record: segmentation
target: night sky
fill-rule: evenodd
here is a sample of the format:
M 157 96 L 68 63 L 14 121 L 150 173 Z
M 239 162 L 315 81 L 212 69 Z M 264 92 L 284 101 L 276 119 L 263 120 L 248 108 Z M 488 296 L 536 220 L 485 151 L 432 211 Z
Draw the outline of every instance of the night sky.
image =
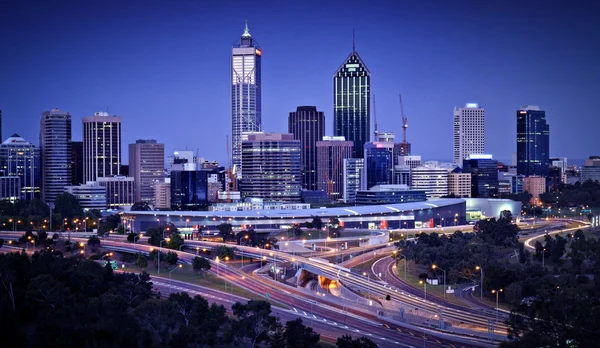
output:
M 73 115 L 73 140 L 81 140 L 81 118 L 103 110 L 123 117 L 123 156 L 127 159 L 127 144 L 141 138 L 153 138 L 166 144 L 166 155 L 186 147 L 211 160 L 226 161 L 226 136 L 230 131 L 230 49 L 242 33 L 247 18 L 251 33 L 263 49 L 262 72 L 262 122 L 265 131 L 287 132 L 287 115 L 299 105 L 314 105 L 326 115 L 326 134 L 332 135 L 333 74 L 352 50 L 352 28 L 356 28 L 356 48 L 371 71 L 380 131 L 394 131 L 402 138 L 398 94 L 402 93 L 409 122 L 408 137 L 414 152 L 426 159 L 452 159 L 452 108 L 473 101 L 486 108 L 486 151 L 499 159 L 510 159 L 515 149 L 516 110 L 523 104 L 539 105 L 545 111 L 550 128 L 550 155 L 581 159 L 600 154 L 598 100 L 600 96 L 600 25 L 596 22 L 600 12 L 594 1 L 569 1 L 557 8 L 553 1 L 449 1 L 348 1 L 327 0 L 313 1 L 206 1 L 194 0 L 132 1 L 120 0 L 52 1 L 4 0 L 0 2 L 0 108 L 3 112 L 3 139 L 16 132 L 34 144 L 39 143 L 39 120 L 43 111 L 56 107 Z

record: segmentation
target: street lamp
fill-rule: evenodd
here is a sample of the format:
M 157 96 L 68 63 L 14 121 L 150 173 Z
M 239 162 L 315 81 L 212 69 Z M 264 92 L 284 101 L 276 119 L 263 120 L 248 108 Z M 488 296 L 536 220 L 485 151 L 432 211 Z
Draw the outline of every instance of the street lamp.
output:
M 422 280 L 419 280 L 419 284 L 423 284 L 424 286 L 424 300 L 426 301 L 427 288 L 426 284 L 427 286 L 427 282 Z
M 437 265 L 433 264 L 432 267 L 433 270 L 440 269 L 444 274 L 444 298 L 446 298 L 446 272 L 445 270 L 438 267 Z
M 475 269 L 479 271 L 480 271 L 480 301 L 482 301 L 483 295 L 483 285 L 484 271 L 482 267 L 478 266 L 476 266 Z
M 109 257 L 110 257 L 114 255 L 112 252 L 110 252 L 106 254 L 101 257 L 100 260 L 101 260 L 108 256 Z
M 161 252 L 160 248 L 162 248 L 162 244 L 166 242 L 168 243 L 170 240 L 168 237 L 167 239 L 160 241 L 159 245 L 158 256 L 158 269 L 157 273 L 160 274 L 160 256 Z
M 171 287 L 171 273 L 175 270 L 179 268 L 182 268 L 183 266 L 182 264 L 178 264 L 178 265 L 174 267 L 174 268 L 169 271 L 169 287 Z
M 498 321 L 498 317 L 499 303 L 498 305 L 499 293 L 504 291 L 502 290 L 504 289 L 501 289 L 497 290 L 492 290 L 492 294 L 495 294 L 496 296 L 496 321 Z
M 219 263 L 220 261 L 218 256 L 215 257 L 215 262 L 217 265 L 217 277 L 219 277 Z
M 543 248 L 542 253 L 542 265 L 545 270 L 545 254 L 546 248 Z

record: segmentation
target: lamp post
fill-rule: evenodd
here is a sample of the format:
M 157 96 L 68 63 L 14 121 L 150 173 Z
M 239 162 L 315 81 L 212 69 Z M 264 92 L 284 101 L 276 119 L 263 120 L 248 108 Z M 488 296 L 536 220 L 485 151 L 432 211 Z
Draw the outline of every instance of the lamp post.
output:
M 439 269 L 439 270 L 443 271 L 444 277 L 444 298 L 446 298 L 446 272 L 445 270 L 438 267 L 437 265 L 433 264 L 432 267 L 433 270 Z
M 492 290 L 492 294 L 495 294 L 496 296 L 496 321 L 498 321 L 498 317 L 499 303 L 499 293 L 504 291 L 502 290 L 504 289 L 500 289 L 498 290 Z
M 424 286 L 424 299 L 426 302 L 427 288 L 427 282 L 422 280 L 419 280 L 419 284 L 423 284 Z
M 158 256 L 158 269 L 157 273 L 160 274 L 160 256 L 161 252 L 162 244 L 166 242 L 169 242 L 170 240 L 168 237 L 167 239 L 160 241 L 159 245 Z
M 483 285 L 484 271 L 482 267 L 478 266 L 477 265 L 475 269 L 480 271 L 480 301 L 482 301 L 483 295 Z
M 542 253 L 542 265 L 545 270 L 545 254 L 546 248 L 543 248 Z
M 169 287 L 171 287 L 171 273 L 175 270 L 179 268 L 182 268 L 183 267 L 182 264 L 178 264 L 178 265 L 174 267 L 174 268 L 169 271 Z

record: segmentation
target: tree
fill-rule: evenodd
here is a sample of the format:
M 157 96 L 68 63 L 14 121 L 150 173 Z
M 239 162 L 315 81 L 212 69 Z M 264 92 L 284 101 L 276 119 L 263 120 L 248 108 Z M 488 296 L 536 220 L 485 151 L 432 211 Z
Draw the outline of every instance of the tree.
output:
M 306 221 L 305 223 L 305 227 L 310 230 L 311 228 L 312 230 L 313 226 L 312 221 Z
M 323 226 L 323 223 L 320 217 L 316 216 L 314 218 L 313 216 L 312 225 L 313 227 L 318 230 L 321 230 Z
M 181 236 L 180 234 L 174 234 L 172 235 L 171 235 L 170 239 L 167 245 L 167 247 L 171 249 L 178 250 L 180 246 L 184 245 L 185 241 L 184 240 Z
M 101 243 L 100 239 L 96 236 L 93 236 L 89 238 L 87 242 L 87 245 L 93 248 L 98 247 L 99 247 Z
M 219 230 L 219 235 L 223 238 L 223 242 L 225 242 L 229 239 L 232 234 L 233 229 L 231 224 L 227 223 L 222 223 L 217 226 L 218 232 Z
M 0 249 L 2 247 L 4 243 L 4 239 L 0 238 Z
M 149 205 L 148 202 L 144 201 L 145 202 L 137 202 L 133 204 L 130 210 L 133 211 L 150 211 L 152 210 Z
M 202 272 L 203 276 L 205 276 L 207 271 L 211 269 L 211 265 L 209 261 L 206 258 L 202 257 L 195 257 L 192 262 L 192 266 L 194 271 L 198 271 Z
M 155 246 L 159 246 L 160 243 L 163 239 L 162 231 L 156 228 L 148 228 L 146 232 L 146 234 L 148 237 L 148 244 Z
M 288 348 L 302 348 L 319 347 L 318 343 L 320 339 L 320 335 L 314 332 L 312 328 L 304 325 L 301 318 L 297 318 L 297 319 L 286 322 L 285 327 L 284 335 L 283 335 Z
M 136 263 L 137 267 L 144 269 L 145 268 L 148 266 L 148 262 L 146 257 L 144 255 L 140 254 L 139 253 L 136 259 Z
M 368 338 L 364 336 L 356 339 L 352 339 L 351 335 L 343 335 L 337 339 L 336 344 L 338 348 L 376 348 L 379 346 Z
M 165 260 L 167 263 L 171 265 L 175 265 L 178 261 L 178 254 L 174 252 L 170 251 L 166 254 Z
M 251 300 L 246 304 L 236 303 L 232 306 L 232 310 L 236 319 L 232 321 L 232 331 L 235 342 L 239 345 L 249 347 L 257 347 L 263 343 L 269 342 L 269 332 L 273 332 L 277 330 L 280 325 L 277 318 L 271 315 L 271 307 L 270 303 L 263 301 Z
M 140 234 L 135 233 L 131 233 L 133 232 L 127 234 L 127 241 L 131 243 L 132 243 L 137 240 L 137 239 L 139 235 Z
M 83 211 L 81 207 L 77 198 L 73 195 L 67 192 L 64 192 L 58 195 L 57 195 L 54 203 L 55 205 L 54 212 L 60 214 L 64 218 L 71 219 L 83 215 Z
M 329 219 L 329 231 L 330 237 L 335 238 L 339 237 L 339 233 L 341 229 L 341 225 L 339 220 L 337 217 L 333 217 Z
M 233 248 L 222 245 L 218 246 L 216 246 L 212 248 L 211 253 L 212 258 L 218 257 L 223 260 L 227 257 L 229 257 L 229 259 L 233 259 L 234 257 L 234 253 L 235 249 Z

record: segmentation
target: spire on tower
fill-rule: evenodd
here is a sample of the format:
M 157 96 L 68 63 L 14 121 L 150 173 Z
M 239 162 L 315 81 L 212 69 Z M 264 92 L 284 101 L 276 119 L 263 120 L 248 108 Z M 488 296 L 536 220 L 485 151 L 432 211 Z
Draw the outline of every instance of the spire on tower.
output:
M 355 51 L 355 31 L 353 27 L 353 36 L 352 49 L 353 54 Z
M 251 37 L 251 35 L 249 31 L 248 24 L 247 20 L 245 21 L 245 25 L 244 34 L 243 32 L 242 37 Z

